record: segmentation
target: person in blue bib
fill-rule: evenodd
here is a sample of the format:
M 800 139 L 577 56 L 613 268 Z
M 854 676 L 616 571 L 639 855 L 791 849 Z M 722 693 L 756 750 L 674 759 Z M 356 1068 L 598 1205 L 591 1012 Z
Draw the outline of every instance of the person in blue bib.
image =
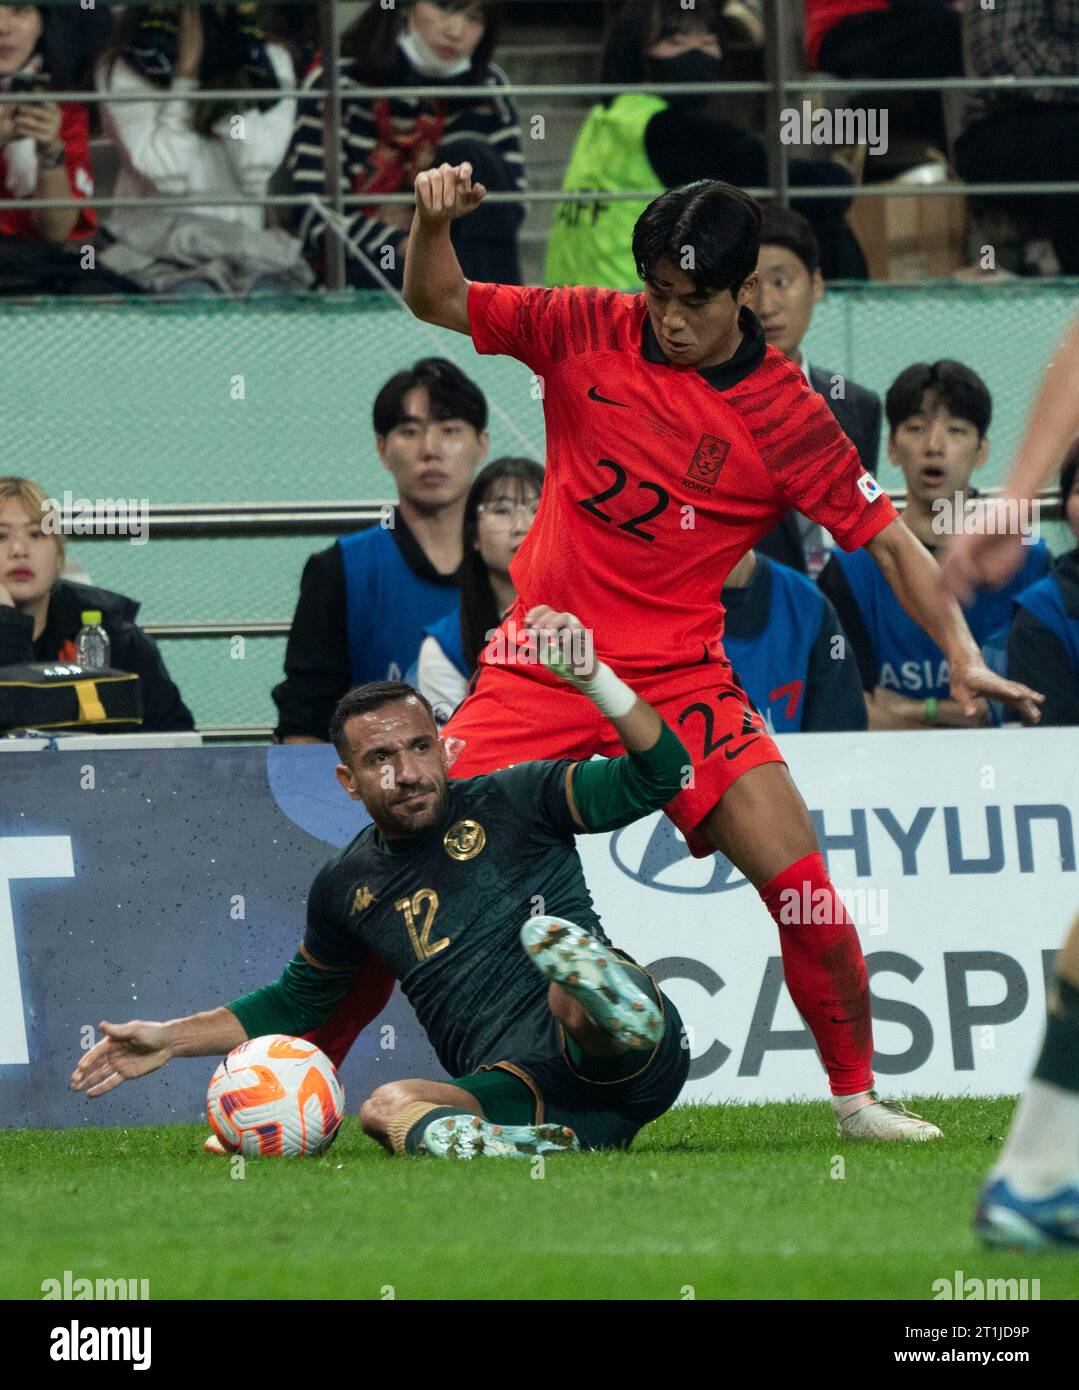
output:
M 1037 674 L 1037 688 L 1045 692 L 1041 723 L 1048 725 L 1079 725 L 1079 545 L 1057 559 L 1053 571 L 1014 598 L 1014 609 L 1007 645 L 1007 670 L 1013 679 L 1025 679 L 1018 672 Z M 1061 502 L 1063 518 L 1079 543 L 1079 443 L 1072 448 L 1061 470 Z
M 544 475 L 543 466 L 530 458 L 502 457 L 487 464 L 475 478 L 465 503 L 460 608 L 439 618 L 425 630 L 418 656 L 406 676 L 406 682 L 418 689 L 431 705 L 440 729 L 464 698 L 480 654 L 517 596 L 508 568 L 537 514 Z
M 948 537 L 970 525 L 978 493 L 970 486 L 972 474 L 987 462 L 992 401 L 987 386 L 973 370 L 955 360 L 908 366 L 894 381 L 885 398 L 889 458 L 904 474 L 908 494 L 902 521 L 931 552 L 940 553 Z M 925 727 L 976 727 L 994 722 L 988 702 L 979 698 L 975 714 L 969 716 L 949 695 L 949 668 L 943 653 L 906 613 L 881 571 L 862 554 L 835 551 L 819 577 L 820 587 L 831 600 L 852 643 L 862 678 L 870 729 L 898 730 Z M 980 646 L 1009 623 L 1012 599 L 1047 573 L 1050 556 L 1043 540 L 1031 541 L 1018 574 L 1001 590 L 979 589 L 964 617 Z
M 475 471 L 484 463 L 488 449 L 487 404 L 481 389 L 447 359 L 427 358 L 392 376 L 379 391 L 372 410 L 378 456 L 396 484 L 399 502 L 384 511 L 381 523 L 343 537 L 308 560 L 286 651 L 285 680 L 272 690 L 280 714 L 275 737 L 285 743 L 327 742 L 330 720 L 338 700 L 352 686 L 374 680 L 400 679 L 416 659 L 424 632 L 435 621 L 458 611 L 462 557 L 462 526 L 466 497 Z
M 833 605 L 806 576 L 751 549 L 732 570 L 721 593 L 725 611 L 724 650 L 747 694 L 772 732 L 816 732 L 866 729 L 867 720 L 857 663 Z

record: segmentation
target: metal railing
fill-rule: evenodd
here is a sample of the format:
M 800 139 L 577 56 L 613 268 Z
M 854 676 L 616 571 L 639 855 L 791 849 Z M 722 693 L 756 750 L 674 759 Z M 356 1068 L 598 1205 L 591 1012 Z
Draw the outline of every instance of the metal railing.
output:
M 780 117 L 790 95 L 806 92 L 876 94 L 961 91 L 1014 95 L 1025 90 L 1079 90 L 1079 77 L 960 77 L 937 79 L 848 79 L 787 72 L 790 15 L 780 0 L 765 0 L 766 79 L 715 83 L 649 84 L 648 90 L 657 94 L 761 95 L 765 97 L 769 184 L 745 190 L 760 200 L 825 199 L 964 196 L 970 198 L 1079 194 L 1079 181 L 904 184 L 894 182 L 851 186 L 789 184 L 790 151 L 802 148 L 783 142 Z M 341 134 L 345 90 L 341 84 L 339 15 L 335 0 L 317 0 L 321 49 L 336 59 L 323 65 L 324 86 L 277 88 L 278 98 L 324 100 L 323 123 L 325 183 L 321 198 L 338 216 L 338 226 L 328 222 L 334 234 L 328 242 L 324 280 L 329 290 L 345 286 L 345 247 L 339 222 L 348 210 L 371 202 L 372 194 L 343 193 Z M 496 94 L 522 103 L 534 99 L 574 100 L 640 92 L 640 86 L 601 83 L 513 84 L 497 88 L 446 85 L 362 88 L 364 100 L 382 97 L 480 99 Z M 23 209 L 42 210 L 89 205 L 101 210 L 152 206 L 171 209 L 255 206 L 300 208 L 313 205 L 311 194 L 265 194 L 261 196 L 181 196 L 0 199 L 0 210 Z M 0 93 L 0 104 L 58 101 L 83 103 L 253 101 L 251 89 L 196 90 L 177 94 L 165 89 L 140 92 L 70 92 Z M 627 191 L 568 191 L 543 189 L 487 194 L 489 203 L 609 202 L 650 200 L 664 190 L 655 188 Z M 414 195 L 405 192 L 378 194 L 378 203 L 410 205 Z
M 793 198 L 846 198 L 962 195 L 968 197 L 1078 193 L 1079 181 L 1031 183 L 964 183 L 789 186 L 789 167 L 793 146 L 782 141 L 780 117 L 790 96 L 807 92 L 875 94 L 957 91 L 1009 94 L 1037 89 L 1077 90 L 1079 77 L 908 79 L 842 79 L 819 75 L 792 75 L 787 71 L 788 33 L 782 0 L 766 0 L 766 78 L 762 81 L 648 85 L 655 94 L 757 95 L 765 97 L 769 184 L 745 190 L 758 199 L 787 203 Z M 187 504 L 160 505 L 150 508 L 149 526 L 173 537 L 217 536 L 336 535 L 379 520 L 387 503 L 328 501 L 318 502 Z M 372 194 L 350 194 L 341 190 L 344 89 L 337 60 L 323 66 L 324 86 L 277 89 L 278 99 L 323 100 L 324 202 L 342 219 L 349 209 L 372 202 Z M 497 88 L 429 86 L 362 88 L 364 100 L 384 97 L 470 99 L 505 97 L 515 101 L 596 99 L 641 91 L 637 86 L 598 83 L 512 84 Z M 248 206 L 305 208 L 315 201 L 310 194 L 268 194 L 247 197 L 194 194 L 185 196 L 0 199 L 0 209 L 43 209 L 90 205 L 100 210 L 151 206 L 174 209 Z M 0 103 L 73 102 L 85 104 L 173 101 L 253 101 L 250 89 L 173 92 L 165 90 L 136 93 L 80 92 L 0 93 Z M 289 635 L 289 621 L 147 623 L 146 633 L 167 640 L 227 639 L 235 636 L 278 639 Z M 533 189 L 520 193 L 488 193 L 489 203 L 609 202 L 651 200 L 662 188 L 616 192 Z M 327 244 L 326 288 L 337 289 L 345 285 L 345 247 L 340 226 L 328 221 L 334 234 Z M 273 734 L 271 726 L 207 725 L 199 730 L 210 741 L 266 740 Z M 338 13 L 334 0 L 317 0 L 322 53 L 339 56 Z M 1040 496 L 1042 515 L 1051 520 L 1060 517 L 1059 496 L 1045 491 Z M 410 205 L 412 193 L 378 193 L 378 203 Z M 892 489 L 888 495 L 900 507 L 906 500 L 905 489 Z M 110 537 L 88 531 L 79 541 Z M 984 489 L 985 497 L 999 495 L 1000 489 Z

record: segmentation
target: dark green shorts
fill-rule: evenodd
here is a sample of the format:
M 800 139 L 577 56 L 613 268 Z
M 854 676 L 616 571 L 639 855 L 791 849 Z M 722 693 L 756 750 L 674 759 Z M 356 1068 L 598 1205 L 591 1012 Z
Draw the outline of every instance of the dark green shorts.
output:
M 660 1040 L 649 1053 L 622 1053 L 613 1065 L 626 1074 L 602 1080 L 605 1071 L 609 1073 L 613 1063 L 583 1058 L 553 1017 L 548 1037 L 538 1039 L 535 1053 L 527 1051 L 486 1065 L 452 1082 L 480 1100 L 486 1119 L 505 1124 L 557 1123 L 573 1128 L 583 1149 L 626 1148 L 643 1126 L 674 1105 L 688 1077 L 690 1054 L 680 1015 L 672 1002 L 657 989 L 666 1024 Z

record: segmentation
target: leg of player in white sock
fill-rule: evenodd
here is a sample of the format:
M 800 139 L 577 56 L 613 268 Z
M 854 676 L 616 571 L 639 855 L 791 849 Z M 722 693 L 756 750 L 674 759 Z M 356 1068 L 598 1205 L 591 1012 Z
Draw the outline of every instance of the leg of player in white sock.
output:
M 1079 1244 L 1079 920 L 1077 916 L 1058 958 L 1056 983 L 1050 994 L 1045 1041 L 1033 1075 L 1019 1102 L 1003 1152 L 982 1191 L 975 1217 L 975 1228 L 989 1244 L 1034 1247 L 1052 1243 Z
M 993 1177 L 1005 1177 L 1023 1196 L 1042 1197 L 1079 1175 L 1079 1047 L 1070 1059 L 1053 1055 L 1053 1032 L 1072 1034 L 1079 1043 L 1079 1018 L 1060 994 L 1079 990 L 1079 920 L 1077 916 L 1057 961 L 1058 986 L 1050 999 L 1046 1044 L 1033 1076 L 1019 1102 L 1001 1158 L 993 1169 Z

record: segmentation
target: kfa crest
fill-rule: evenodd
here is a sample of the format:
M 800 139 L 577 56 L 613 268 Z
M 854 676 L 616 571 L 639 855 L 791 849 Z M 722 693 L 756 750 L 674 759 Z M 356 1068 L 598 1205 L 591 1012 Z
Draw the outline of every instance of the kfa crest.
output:
M 730 448 L 730 443 L 707 434 L 703 434 L 699 442 L 696 451 L 685 476 L 687 482 L 696 484 L 698 488 L 710 489 L 715 485 Z

